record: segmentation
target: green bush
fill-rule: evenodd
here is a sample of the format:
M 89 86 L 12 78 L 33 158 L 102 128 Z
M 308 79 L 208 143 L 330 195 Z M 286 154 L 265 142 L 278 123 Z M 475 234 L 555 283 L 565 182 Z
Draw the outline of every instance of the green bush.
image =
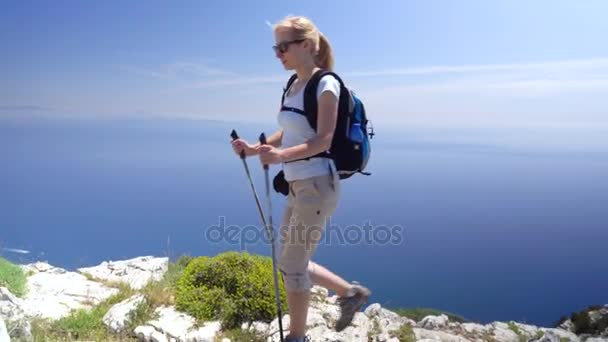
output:
M 588 307 L 584 310 L 577 312 L 573 312 L 570 317 L 571 320 L 574 325 L 574 333 L 578 335 L 581 334 L 599 335 L 608 328 L 608 315 L 604 315 L 594 322 L 591 321 L 589 314 L 590 311 L 594 311 L 598 310 L 602 307 L 597 305 L 593 305 Z
M 6 287 L 10 292 L 19 297 L 25 296 L 27 279 L 25 274 L 21 267 L 12 263 L 5 259 L 0 257 L 0 287 Z
M 178 282 L 176 292 L 176 305 L 179 310 L 184 311 L 200 320 L 206 320 L 219 319 L 224 329 L 230 329 L 238 327 L 243 323 L 258 320 L 269 322 L 277 316 L 274 292 L 274 283 L 272 269 L 272 262 L 270 258 L 247 253 L 231 252 L 226 252 L 212 257 L 198 257 L 189 262 Z M 286 295 L 283 289 L 282 280 L 279 275 L 280 292 L 282 311 L 286 312 Z

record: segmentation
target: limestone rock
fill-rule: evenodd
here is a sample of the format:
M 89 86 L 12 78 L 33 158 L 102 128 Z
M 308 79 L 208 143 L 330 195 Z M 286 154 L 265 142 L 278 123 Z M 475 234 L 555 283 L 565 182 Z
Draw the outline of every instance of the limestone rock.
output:
M 1 316 L 0 319 L 0 342 L 10 342 L 10 338 L 4 321 Z
M 168 267 L 168 258 L 164 257 L 159 257 L 145 256 L 126 260 L 118 261 L 106 261 L 97 266 L 77 269 L 79 272 L 88 274 L 98 279 L 115 282 L 122 282 L 127 284 L 134 289 L 142 289 L 150 280 L 160 280 L 164 275 Z
M 43 318 L 58 319 L 67 315 L 73 310 L 84 308 L 89 308 L 95 305 L 117 293 L 117 289 L 106 286 L 100 283 L 89 280 L 81 274 L 74 272 L 69 272 L 64 269 L 52 266 L 46 263 L 40 262 L 24 266 L 24 268 L 32 273 L 27 279 L 27 293 L 21 302 L 21 306 L 27 317 L 38 316 Z
M 135 295 L 121 302 L 116 304 L 110 308 L 103 318 L 103 322 L 109 329 L 115 333 L 119 333 L 123 331 L 128 323 L 131 313 L 135 311 L 139 305 L 145 302 L 145 299 L 143 295 Z
M 445 328 L 448 324 L 449 320 L 447 315 L 443 314 L 442 314 L 438 316 L 430 315 L 425 317 L 416 325 L 417 327 L 431 330 L 435 330 Z

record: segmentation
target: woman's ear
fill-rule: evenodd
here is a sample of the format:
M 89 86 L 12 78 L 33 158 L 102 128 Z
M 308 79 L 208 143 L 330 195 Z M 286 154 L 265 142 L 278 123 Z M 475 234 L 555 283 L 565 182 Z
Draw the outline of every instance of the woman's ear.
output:
M 304 48 L 314 54 L 314 48 L 313 43 L 311 39 L 307 39 L 302 43 L 304 44 Z

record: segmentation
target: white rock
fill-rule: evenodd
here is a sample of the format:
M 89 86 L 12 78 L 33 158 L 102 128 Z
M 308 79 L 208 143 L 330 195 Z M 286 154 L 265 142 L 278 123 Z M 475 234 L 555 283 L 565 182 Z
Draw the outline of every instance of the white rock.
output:
M 63 269 L 55 267 L 43 262 L 36 263 L 24 266 L 25 269 L 34 273 L 27 278 L 27 286 L 28 290 L 26 295 L 21 303 L 21 307 L 27 316 L 39 316 L 43 318 L 58 319 L 69 314 L 72 310 L 91 307 L 110 297 L 118 292 L 116 288 L 111 288 L 97 282 L 91 281 L 81 274 L 74 272 L 69 272 Z
M 269 324 L 268 333 L 272 340 L 275 341 L 275 336 L 276 338 L 276 342 L 280 340 L 279 336 L 279 332 L 278 317 L 277 317 Z M 289 314 L 284 314 L 281 320 L 283 331 L 285 336 L 289 330 L 290 317 Z
M 378 335 L 374 337 L 375 336 L 371 335 L 370 336 L 372 339 L 372 341 L 379 342 L 386 342 L 391 340 L 392 339 L 389 333 L 382 333 Z M 368 334 L 370 333 L 368 330 Z
M 325 302 L 319 302 L 317 303 L 312 302 L 308 312 L 314 311 L 318 312 L 325 319 L 328 324 L 333 325 L 338 319 L 340 315 L 340 310 L 338 306 Z
M 476 323 L 472 323 L 468 322 L 469 323 L 463 323 L 460 325 L 467 333 L 476 334 L 483 334 L 487 332 L 492 328 L 490 327 Z
M 109 329 L 115 333 L 119 333 L 123 331 L 128 323 L 131 313 L 137 309 L 139 305 L 146 301 L 143 295 L 135 295 L 121 302 L 116 304 L 110 308 L 103 318 L 103 322 Z
M 61 274 L 67 272 L 67 271 L 61 268 L 55 267 L 47 263 L 42 261 L 37 262 L 21 266 L 24 271 L 26 274 L 30 273 L 35 274 L 41 272 L 53 274 Z
M 125 283 L 134 289 L 142 289 L 150 280 L 160 280 L 168 269 L 168 258 L 164 257 L 143 256 L 127 260 L 115 261 L 110 261 L 104 262 L 97 266 L 77 269 L 79 272 L 88 274 L 96 278 L 111 281 L 116 281 Z
M 427 316 L 426 316 L 419 322 L 418 322 L 416 326 L 420 328 L 426 329 L 433 330 L 444 328 L 448 325 L 449 320 L 447 315 L 443 314 L 442 314 L 438 316 L 431 315 Z
M 375 303 L 370 305 L 364 310 L 365 315 L 369 317 L 370 318 L 374 317 L 383 318 L 396 321 L 400 320 L 400 316 L 396 313 L 392 311 L 382 308 L 380 304 L 379 303 Z
M 311 341 L 328 342 L 347 341 L 342 339 L 341 335 L 335 331 L 323 326 L 319 326 L 314 328 L 307 330 L 307 335 L 311 337 Z M 272 341 L 275 342 L 279 341 L 278 336 L 275 338 L 273 337 Z
M 543 336 L 539 339 L 534 339 L 531 341 L 538 342 L 560 342 L 565 341 L 572 342 L 576 342 L 580 341 L 579 337 L 572 333 L 562 329 L 546 328 L 540 328 L 543 332 Z M 589 339 L 585 340 L 589 342 Z
M 170 342 L 170 340 L 164 334 L 160 332 L 155 330 L 156 331 L 153 331 L 150 337 L 150 341 L 153 342 Z
M 25 313 L 23 309 L 23 300 L 17 297 L 11 293 L 8 289 L 4 287 L 0 287 L 0 317 L 7 321 L 21 320 L 25 317 Z
M 212 321 L 208 322 L 205 322 L 202 327 L 188 333 L 186 337 L 182 339 L 179 339 L 179 341 L 190 342 L 214 342 L 216 336 L 221 329 L 221 325 L 219 321 Z
M 213 321 L 205 322 L 201 327 L 195 327 L 196 322 L 194 318 L 184 313 L 178 312 L 172 307 L 161 307 L 156 310 L 158 317 L 157 319 L 147 322 L 148 326 L 136 329 L 137 334 L 141 333 L 145 335 L 150 335 L 150 340 L 154 342 L 154 336 L 165 336 L 169 341 L 190 342 L 214 342 L 217 334 L 221 331 L 221 325 L 219 321 Z
M 369 319 L 369 329 L 374 329 L 379 328 L 381 333 L 388 333 L 391 331 L 399 329 L 403 324 L 408 324 L 412 326 L 416 326 L 416 322 L 406 317 L 403 317 L 394 312 L 381 307 L 381 304 L 375 303 L 369 306 L 365 309 L 364 313 Z
M 491 324 L 494 329 L 493 332 L 494 339 L 498 342 L 519 342 L 519 336 L 514 331 L 510 329 L 507 323 L 501 322 L 494 322 Z
M 330 342 L 359 341 L 366 342 L 368 341 L 367 330 L 363 328 L 358 327 L 350 326 L 340 332 L 337 332 L 330 328 L 326 326 L 321 325 L 307 330 L 307 335 L 311 336 L 311 341 Z M 278 337 L 276 338 L 273 337 L 272 341 L 279 341 Z
M 310 292 L 312 297 L 316 297 L 323 300 L 326 300 L 329 294 L 327 289 L 323 287 L 315 285 L 315 286 L 312 287 Z
M 538 339 L 534 339 L 531 341 L 538 342 L 560 342 L 560 337 L 552 333 L 544 333 L 543 336 Z
M 3 319 L 11 325 L 11 330 L 10 335 L 16 338 L 20 338 L 21 340 L 28 341 L 32 340 L 31 325 L 23 309 L 23 300 L 15 296 L 6 288 L 0 286 L 0 319 Z
M 184 313 L 178 312 L 172 307 L 161 307 L 156 309 L 156 313 L 158 314 L 158 318 L 154 320 L 147 322 L 147 324 L 153 327 L 158 331 L 171 337 L 178 338 L 184 338 L 193 329 L 195 322 L 194 318 Z
M 356 327 L 363 327 L 367 328 L 369 324 L 369 318 L 362 312 L 356 312 L 350 325 Z
M 367 341 L 367 334 L 368 318 L 361 312 L 356 313 L 350 326 L 339 333 L 333 330 L 333 325 L 329 326 L 328 321 L 324 319 L 322 312 L 310 307 L 307 317 L 307 334 L 311 336 L 312 341 L 360 341 Z M 280 340 L 278 326 L 278 318 L 275 318 L 269 325 L 267 332 L 270 336 L 268 340 L 274 342 Z M 290 318 L 287 313 L 282 319 L 284 335 L 288 335 L 290 323 Z
M 511 323 L 515 325 L 525 337 L 529 339 L 533 338 L 537 335 L 540 330 L 537 326 L 521 323 L 516 322 L 512 321 Z
M 443 331 L 437 330 L 429 330 L 421 328 L 413 328 L 416 340 L 417 341 L 421 340 L 428 339 L 435 341 L 450 342 L 470 342 L 470 340 L 461 336 L 451 334 Z
M 148 342 L 152 339 L 151 338 L 152 334 L 157 330 L 153 327 L 149 326 L 139 326 L 134 329 L 134 332 L 137 337 L 139 341 Z
M 137 337 L 140 342 L 168 342 L 170 341 L 165 334 L 157 330 L 151 326 L 138 326 L 134 331 Z
M 258 321 L 253 321 L 255 322 L 251 322 L 251 324 L 247 323 L 243 323 L 241 326 L 242 331 L 243 330 L 251 330 L 258 333 L 265 334 L 266 334 L 269 328 L 269 324 L 264 322 Z
M 568 319 L 566 320 L 560 324 L 559 328 L 569 331 L 574 332 L 575 328 L 574 324 L 573 323 L 570 319 Z
M 561 329 L 553 328 L 540 328 L 540 330 L 544 332 L 545 336 L 547 336 L 556 335 L 558 340 L 561 341 L 577 342 L 580 341 L 580 338 L 572 332 Z
M 313 328 L 319 326 L 327 326 L 327 323 L 321 311 L 310 308 L 307 315 L 307 327 L 309 328 Z
M 356 325 L 351 325 L 339 333 L 340 337 L 339 341 L 368 341 L 368 334 L 367 327 L 360 326 Z
M 608 338 L 596 337 L 586 338 L 585 342 L 608 342 Z
M 10 342 L 10 338 L 4 321 L 1 316 L 0 318 L 0 342 Z

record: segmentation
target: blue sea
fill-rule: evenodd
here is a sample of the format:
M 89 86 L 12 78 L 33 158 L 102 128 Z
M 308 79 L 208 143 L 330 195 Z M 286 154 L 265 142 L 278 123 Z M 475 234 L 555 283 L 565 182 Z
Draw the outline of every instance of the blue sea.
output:
M 313 259 L 346 278 L 364 283 L 374 292 L 370 300 L 388 307 L 429 307 L 449 311 L 479 322 L 514 320 L 547 326 L 568 314 L 592 304 L 608 304 L 608 128 L 579 125 L 546 126 L 388 125 L 376 124 L 368 176 L 358 175 L 342 182 L 342 197 L 328 233 Z M 270 255 L 270 245 L 251 237 L 263 230 L 242 163 L 231 151 L 229 133 L 233 127 L 253 142 L 262 130 L 269 135 L 277 129 L 275 123 L 233 123 L 199 120 L 139 119 L 25 119 L 0 121 L 0 254 L 11 260 L 23 263 L 41 259 L 68 269 L 147 254 L 176 258 L 183 254 L 212 255 L 232 249 Z M 249 235 L 219 241 L 208 234 L 223 222 L 224 226 L 245 227 Z M 259 196 L 265 206 L 264 176 L 258 158 L 247 159 Z M 272 201 L 275 224 L 279 221 L 285 198 L 273 192 Z M 280 168 L 271 166 L 271 178 Z

